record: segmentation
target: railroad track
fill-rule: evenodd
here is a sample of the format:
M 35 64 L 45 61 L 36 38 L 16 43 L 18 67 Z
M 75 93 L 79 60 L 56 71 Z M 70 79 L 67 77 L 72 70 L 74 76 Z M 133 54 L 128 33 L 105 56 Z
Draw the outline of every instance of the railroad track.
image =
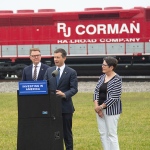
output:
M 133 81 L 138 82 L 146 82 L 146 81 L 150 82 L 150 76 L 122 76 L 122 80 L 125 82 Z M 78 81 L 81 82 L 82 81 L 83 82 L 87 82 L 91 81 L 96 82 L 98 81 L 99 76 L 78 76 Z M 8 77 L 4 79 L 0 79 L 0 82 L 17 82 L 22 80 L 17 78 L 12 77 L 10 78 Z
M 133 81 L 138 82 L 143 82 L 150 81 L 150 76 L 121 76 L 124 83 L 125 82 Z M 98 81 L 99 76 L 79 76 L 78 79 L 78 81 Z

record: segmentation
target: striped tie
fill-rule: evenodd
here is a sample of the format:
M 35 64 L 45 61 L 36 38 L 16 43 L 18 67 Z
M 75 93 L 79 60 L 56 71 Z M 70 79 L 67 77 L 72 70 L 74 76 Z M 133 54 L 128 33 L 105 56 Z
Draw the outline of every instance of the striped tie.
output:
M 34 69 L 33 78 L 34 82 L 37 78 L 37 66 L 35 64 Z
M 58 70 L 58 75 L 56 77 L 57 82 L 57 86 L 58 86 L 60 77 L 60 68 L 56 69 Z

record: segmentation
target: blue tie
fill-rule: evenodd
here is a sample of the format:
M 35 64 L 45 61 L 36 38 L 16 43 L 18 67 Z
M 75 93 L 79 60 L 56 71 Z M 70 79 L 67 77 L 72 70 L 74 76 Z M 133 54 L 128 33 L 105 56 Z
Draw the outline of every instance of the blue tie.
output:
M 56 69 L 58 70 L 58 75 L 56 77 L 57 82 L 57 86 L 58 86 L 60 77 L 60 68 Z

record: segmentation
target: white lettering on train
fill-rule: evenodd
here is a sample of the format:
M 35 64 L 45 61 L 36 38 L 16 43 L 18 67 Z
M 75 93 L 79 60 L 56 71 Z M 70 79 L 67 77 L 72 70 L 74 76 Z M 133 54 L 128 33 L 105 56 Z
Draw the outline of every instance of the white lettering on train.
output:
M 69 43 L 96 43 L 97 41 L 97 39 L 77 39 L 73 40 L 69 40 Z
M 66 24 L 64 23 L 58 23 L 57 26 L 57 33 L 60 33 L 61 29 L 62 30 L 65 37 L 70 37 L 71 33 L 71 28 L 70 27 L 66 27 Z
M 90 35 L 99 34 L 116 34 L 129 33 L 127 34 L 132 33 L 140 33 L 140 25 L 139 23 L 135 24 L 134 23 L 130 23 L 128 28 L 127 24 L 123 24 L 121 25 L 117 24 L 111 25 L 113 24 L 106 24 L 108 25 L 103 24 L 99 24 L 96 26 L 91 24 L 91 25 L 86 26 L 82 25 L 78 25 L 76 28 L 76 33 L 79 35 L 84 35 L 86 33 Z
M 109 38 L 111 39 L 107 38 L 109 39 L 103 39 L 103 38 L 99 40 L 100 43 L 104 43 L 107 42 L 105 43 L 111 42 L 112 43 L 125 42 L 139 42 L 140 40 L 140 38 L 128 38 L 122 39 L 124 38 L 118 39 L 120 38 L 113 39 Z
M 72 44 L 77 44 L 75 43 L 79 44 L 80 42 L 80 44 L 85 43 L 116 43 L 120 42 L 118 43 L 133 42 L 140 42 L 140 38 L 112 38 L 114 39 L 110 38 L 105 38 L 107 39 L 103 38 L 100 38 L 102 39 L 97 40 L 99 39 L 78 39 L 64 40 L 57 40 L 57 43 L 60 44 L 69 44 L 67 43 Z
M 76 26 L 75 29 L 75 33 L 78 35 L 82 35 L 86 34 L 90 35 L 99 34 L 117 34 L 128 33 L 126 34 L 138 33 L 136 34 L 140 33 L 140 23 L 132 23 L 128 24 L 122 23 L 124 24 L 113 24 L 115 25 L 109 24 L 101 24 L 93 25 L 95 24 L 90 24 L 86 26 L 82 24 Z M 64 23 L 58 23 L 57 26 L 57 32 L 60 33 L 61 33 L 61 30 L 64 36 L 65 37 L 70 37 L 71 35 L 71 27 L 66 27 L 68 26 Z
M 69 42 L 66 40 L 57 40 L 57 43 L 65 44 Z

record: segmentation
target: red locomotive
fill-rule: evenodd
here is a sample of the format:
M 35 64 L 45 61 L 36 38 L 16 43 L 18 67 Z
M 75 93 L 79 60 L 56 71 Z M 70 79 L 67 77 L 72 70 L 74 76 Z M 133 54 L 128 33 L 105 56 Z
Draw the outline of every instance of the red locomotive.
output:
M 96 76 L 101 74 L 101 68 L 102 58 L 105 56 L 113 56 L 117 58 L 119 63 L 118 67 L 116 71 L 121 75 L 150 75 L 150 7 L 136 7 L 129 9 L 124 9 L 121 7 L 108 7 L 104 8 L 85 8 L 84 11 L 72 12 L 56 12 L 55 9 L 39 9 L 37 13 L 32 10 L 18 10 L 16 14 L 10 10 L 0 10 L 0 78 L 4 78 L 7 76 L 16 75 L 21 78 L 23 68 L 31 63 L 29 59 L 29 49 L 33 47 L 40 48 L 42 55 L 42 62 L 46 63 L 50 65 L 54 65 L 53 58 L 53 51 L 58 48 L 63 48 L 68 52 L 68 56 L 66 64 L 77 70 L 78 75 L 81 76 L 91 75 Z

